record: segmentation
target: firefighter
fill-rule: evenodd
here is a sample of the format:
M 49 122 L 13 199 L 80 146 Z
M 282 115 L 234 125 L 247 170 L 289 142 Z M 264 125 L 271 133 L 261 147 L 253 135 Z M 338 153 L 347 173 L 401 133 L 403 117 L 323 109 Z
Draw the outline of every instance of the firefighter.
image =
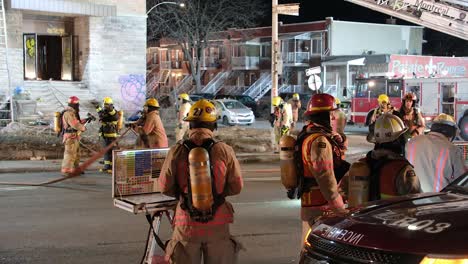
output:
M 135 123 L 139 125 L 136 128 L 137 133 L 139 133 L 141 142 L 145 148 L 168 148 L 168 141 L 166 133 L 162 122 L 159 114 L 159 110 L 160 106 L 156 98 L 150 98 L 145 101 L 143 118 L 141 118 Z
M 409 128 L 406 134 L 406 138 L 409 139 L 415 136 L 424 134 L 425 122 L 419 110 L 415 107 L 417 99 L 416 95 L 413 93 L 407 93 L 402 100 L 402 105 L 399 111 L 400 115 L 405 125 Z
M 273 118 L 273 124 L 274 142 L 273 142 L 274 153 L 279 153 L 279 141 L 281 136 L 289 134 L 291 126 L 292 117 L 292 113 L 291 104 L 285 103 L 281 97 L 277 96 L 272 99 L 272 104 L 274 108 Z
M 310 100 L 304 115 L 305 126 L 298 136 L 296 148 L 300 156 L 295 156 L 299 181 L 302 182 L 297 189 L 292 189 L 288 190 L 288 197 L 293 199 L 295 195 L 301 198 L 301 218 L 303 222 L 302 227 L 302 241 L 303 241 L 312 221 L 330 209 L 337 213 L 342 213 L 346 212 L 342 198 L 338 192 L 337 181 L 335 172 L 345 174 L 340 167 L 345 164 L 341 159 L 341 146 L 333 137 L 331 127 L 331 112 L 337 109 L 335 103 L 333 96 L 326 94 L 314 94 Z
M 332 118 L 332 127 L 333 131 L 338 133 L 340 134 L 344 134 L 344 130 L 346 125 L 346 116 L 344 112 L 340 109 L 341 101 L 337 98 L 335 98 L 335 103 L 337 107 L 337 109 L 336 110 L 331 113 L 333 113 Z
M 61 173 L 66 176 L 71 173 L 79 166 L 80 158 L 80 151 L 79 146 L 80 134 L 86 130 L 86 127 L 83 125 L 90 119 L 82 120 L 80 119 L 79 110 L 79 98 L 75 96 L 71 96 L 68 100 L 68 105 L 65 109 L 61 117 L 61 128 L 63 136 L 64 151 L 64 155 L 61 167 Z
M 236 262 L 236 257 L 241 245 L 230 236 L 229 224 L 233 222 L 233 207 L 225 198 L 225 197 L 239 194 L 243 186 L 243 181 L 239 164 L 233 149 L 225 143 L 215 140 L 213 132 L 216 128 L 216 110 L 213 104 L 205 99 L 201 99 L 193 104 L 185 121 L 189 123 L 189 140 L 180 141 L 170 149 L 163 165 L 159 180 L 162 193 L 179 199 L 174 218 L 174 231 L 171 239 L 166 248 L 166 257 L 170 263 L 193 264 L 201 263 L 201 258 L 206 263 L 220 264 Z M 198 197 L 210 197 L 212 203 L 208 204 L 209 210 L 202 214 L 196 205 L 195 201 Z M 206 182 L 203 193 L 199 183 Z M 200 153 L 200 146 L 206 154 L 205 159 Z M 200 163 L 191 164 L 194 159 Z M 196 149 L 198 154 L 192 154 Z M 210 177 L 202 179 L 203 175 Z M 203 163 L 208 166 L 199 166 Z M 191 173 L 197 169 L 197 173 Z
M 375 143 L 374 150 L 367 153 L 366 157 L 352 164 L 350 169 L 341 182 L 340 186 L 348 200 L 349 206 L 354 207 L 367 202 L 394 197 L 394 196 L 403 195 L 420 192 L 420 184 L 417 176 L 410 163 L 404 157 L 404 152 L 405 140 L 404 133 L 408 130 L 401 119 L 394 114 L 385 113 L 378 118 L 375 124 L 375 135 L 370 143 Z
M 291 132 L 295 128 L 298 121 L 299 111 L 301 108 L 301 104 L 300 97 L 298 93 L 294 93 L 292 96 L 292 98 L 287 102 L 291 105 L 292 113 Z
M 446 114 L 439 114 L 433 121 L 430 132 L 426 135 L 422 135 L 414 137 L 407 143 L 406 150 L 406 156 L 411 164 L 413 165 L 417 174 L 420 177 L 422 192 L 438 192 L 459 176 L 463 174 L 467 169 L 464 164 L 463 155 L 462 151 L 456 146 L 452 142 L 458 132 L 458 128 L 453 117 Z
M 96 105 L 96 110 L 98 114 L 101 125 L 99 132 L 99 134 L 103 139 L 103 146 L 106 147 L 112 143 L 118 136 L 118 130 L 120 129 L 118 126 L 121 113 L 114 108 L 113 100 L 109 97 L 105 97 L 103 100 L 103 107 Z M 113 148 L 104 154 L 104 167 L 100 170 L 101 172 L 112 173 L 112 154 Z
M 380 94 L 377 100 L 378 102 L 378 107 L 372 110 L 372 114 L 368 124 L 366 125 L 369 125 L 369 130 L 368 135 L 366 140 L 370 142 L 374 140 L 373 138 L 372 138 L 374 134 L 374 126 L 376 121 L 383 113 L 397 114 L 398 117 L 400 115 L 396 113 L 397 111 L 390 103 L 389 97 L 385 94 Z
M 188 123 L 183 121 L 185 120 L 184 119 L 187 115 L 189 111 L 191 106 L 190 102 L 190 98 L 188 94 L 184 93 L 178 96 L 178 107 L 179 107 L 177 111 L 177 125 L 175 130 L 176 138 L 176 142 L 183 139 L 186 135 L 188 131 Z

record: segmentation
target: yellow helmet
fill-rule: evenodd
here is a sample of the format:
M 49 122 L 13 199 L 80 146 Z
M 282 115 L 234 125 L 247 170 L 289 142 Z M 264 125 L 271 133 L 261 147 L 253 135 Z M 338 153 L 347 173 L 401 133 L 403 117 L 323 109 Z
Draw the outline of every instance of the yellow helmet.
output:
M 272 105 L 276 107 L 280 105 L 282 102 L 283 104 L 283 99 L 279 96 L 275 96 L 277 97 L 273 97 L 272 101 Z
M 385 143 L 394 141 L 407 131 L 408 129 L 400 118 L 392 114 L 385 113 L 378 118 L 375 123 L 374 138 L 369 142 L 376 143 Z
M 292 99 L 296 100 L 300 100 L 300 97 L 298 93 L 294 93 L 292 96 Z
M 335 97 L 335 103 L 338 107 L 341 103 L 341 102 L 339 98 Z
M 444 113 L 440 113 L 435 119 L 434 117 L 433 123 L 436 124 L 443 124 L 455 127 L 457 127 L 455 120 L 452 116 Z
M 190 101 L 190 98 L 188 94 L 187 93 L 183 93 L 179 95 L 178 98 L 181 99 L 185 100 Z
M 113 104 L 113 102 L 112 98 L 108 97 L 106 97 L 103 99 L 103 103 L 106 104 Z
M 389 103 L 389 97 L 385 94 L 380 94 L 377 100 L 378 100 L 378 103 L 381 104 L 384 102 Z
M 146 100 L 145 105 L 145 106 L 160 107 L 158 102 L 157 99 L 153 98 L 150 98 Z
M 184 118 L 184 121 L 188 121 L 209 122 L 216 122 L 217 119 L 216 114 L 216 110 L 214 104 L 209 101 L 205 99 L 200 99 L 192 105 L 187 116 L 187 117 Z

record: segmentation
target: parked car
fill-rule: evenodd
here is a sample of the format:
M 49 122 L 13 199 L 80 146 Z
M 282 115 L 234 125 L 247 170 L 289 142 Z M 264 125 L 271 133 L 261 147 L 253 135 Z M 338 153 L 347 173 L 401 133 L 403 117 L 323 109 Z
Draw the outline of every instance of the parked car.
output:
M 223 125 L 250 125 L 255 122 L 255 117 L 253 111 L 249 108 L 238 101 L 233 99 L 222 99 L 218 100 L 214 100 L 215 105 L 217 112 L 218 120 L 222 121 Z
M 190 95 L 189 96 L 191 101 L 194 102 L 198 101 L 199 100 L 204 98 L 203 96 L 199 95 L 192 94 Z
M 313 224 L 306 238 L 299 263 L 305 264 L 318 263 L 415 263 L 423 264 L 436 263 L 468 263 L 468 245 L 467 241 L 468 233 L 468 174 L 467 172 L 439 193 L 426 193 L 397 197 L 387 200 L 372 202 L 361 208 L 350 209 L 350 213 L 346 216 L 331 216 L 323 217 Z
M 254 113 L 255 117 L 259 117 L 260 115 L 260 113 L 258 113 L 257 108 L 258 105 L 253 98 L 247 95 L 231 95 L 222 94 L 214 96 L 214 99 L 224 99 L 228 98 L 229 99 L 233 99 L 237 100 L 243 104 L 251 109 Z
M 208 93 L 193 93 L 195 94 L 191 94 L 194 95 L 201 96 L 203 98 L 211 100 L 214 99 L 214 94 Z

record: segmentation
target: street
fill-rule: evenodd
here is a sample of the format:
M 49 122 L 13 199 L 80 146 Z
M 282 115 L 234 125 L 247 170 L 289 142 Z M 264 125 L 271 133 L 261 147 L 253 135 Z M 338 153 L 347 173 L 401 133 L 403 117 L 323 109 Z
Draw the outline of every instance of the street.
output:
M 144 215 L 134 215 L 120 209 L 113 207 L 111 195 L 111 177 L 95 172 L 88 172 L 79 178 L 66 181 L 50 187 L 26 187 L 0 186 L 0 264 L 27 263 L 139 263 L 143 254 L 148 227 Z M 272 173 L 268 169 L 279 169 L 277 164 L 241 165 L 244 171 L 245 185 L 241 195 L 228 198 L 233 204 L 236 212 L 232 232 L 242 243 L 246 250 L 240 253 L 240 263 L 296 263 L 298 258 L 300 234 L 299 201 L 288 200 L 279 179 L 279 171 Z M 56 177 L 59 173 L 22 173 L 20 174 L 0 174 L 0 181 L 29 181 L 38 182 Z M 170 238 L 170 227 L 164 219 L 161 231 L 163 240 Z

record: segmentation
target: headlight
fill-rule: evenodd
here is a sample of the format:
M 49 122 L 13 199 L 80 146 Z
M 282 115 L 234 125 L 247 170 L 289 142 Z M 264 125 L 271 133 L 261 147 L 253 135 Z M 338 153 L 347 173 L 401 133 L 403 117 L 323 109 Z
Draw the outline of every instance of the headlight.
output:
M 449 258 L 445 256 L 440 257 L 440 258 L 436 256 L 427 256 L 419 263 L 422 264 L 468 264 L 468 259 L 466 258 Z
M 425 117 L 425 119 L 424 117 L 425 121 L 431 121 L 434 119 L 431 117 Z

